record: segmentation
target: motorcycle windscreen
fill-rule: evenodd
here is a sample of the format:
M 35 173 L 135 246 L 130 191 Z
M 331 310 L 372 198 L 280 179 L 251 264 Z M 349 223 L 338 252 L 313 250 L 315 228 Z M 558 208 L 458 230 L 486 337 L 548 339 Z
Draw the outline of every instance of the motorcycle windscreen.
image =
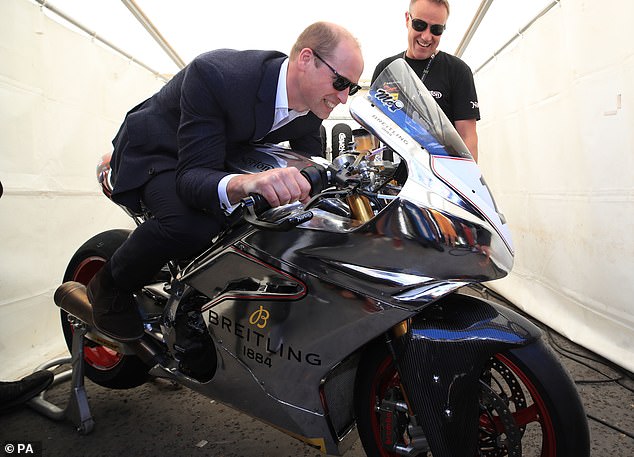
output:
M 428 90 L 403 59 L 396 59 L 382 72 L 371 87 L 368 95 L 374 105 L 430 154 L 431 168 L 434 174 L 474 207 L 489 221 L 499 234 L 509 250 L 513 252 L 512 238 L 504 217 L 500 212 L 478 166 L 458 133 Z

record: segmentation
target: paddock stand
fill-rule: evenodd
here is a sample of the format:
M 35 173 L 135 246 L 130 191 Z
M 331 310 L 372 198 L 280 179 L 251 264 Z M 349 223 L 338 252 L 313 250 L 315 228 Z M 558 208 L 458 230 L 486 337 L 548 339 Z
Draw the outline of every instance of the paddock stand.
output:
M 58 384 L 71 378 L 71 388 L 68 402 L 63 409 L 45 399 L 46 390 L 26 403 L 32 408 L 50 419 L 61 421 L 68 418 L 76 427 L 78 432 L 85 435 L 93 431 L 94 423 L 89 407 L 87 396 L 84 385 L 84 372 L 85 368 L 84 353 L 84 337 L 87 332 L 86 326 L 77 319 L 73 319 L 72 325 L 74 329 L 72 343 L 72 354 L 70 358 L 61 358 L 50 361 L 40 366 L 37 370 L 49 369 L 71 363 L 71 369 L 55 375 L 52 385 Z

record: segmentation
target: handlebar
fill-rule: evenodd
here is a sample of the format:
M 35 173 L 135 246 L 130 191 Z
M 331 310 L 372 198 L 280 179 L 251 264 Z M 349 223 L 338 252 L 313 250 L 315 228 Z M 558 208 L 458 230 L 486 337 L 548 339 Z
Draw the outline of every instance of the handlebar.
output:
M 312 211 L 302 211 L 291 214 L 274 221 L 265 221 L 259 217 L 272 207 L 267 202 L 260 194 L 250 194 L 249 196 L 241 200 L 244 211 L 243 217 L 249 223 L 261 229 L 277 231 L 287 231 L 299 225 L 312 219 L 313 215 Z
M 329 186 L 329 177 L 328 170 L 324 167 L 320 165 L 316 164 L 303 168 L 300 172 L 307 180 L 311 184 L 311 189 L 309 195 L 312 197 L 317 194 L 321 192 Z
M 304 211 L 296 212 L 281 218 L 275 221 L 266 221 L 260 218 L 271 207 L 264 197 L 258 194 L 252 194 L 241 200 L 244 210 L 244 219 L 251 224 L 262 229 L 277 231 L 287 231 L 311 219 L 314 214 L 310 211 Z M 309 194 L 311 197 L 319 193 L 328 186 L 328 172 L 322 165 L 314 164 L 299 171 L 307 180 L 310 183 L 311 189 Z

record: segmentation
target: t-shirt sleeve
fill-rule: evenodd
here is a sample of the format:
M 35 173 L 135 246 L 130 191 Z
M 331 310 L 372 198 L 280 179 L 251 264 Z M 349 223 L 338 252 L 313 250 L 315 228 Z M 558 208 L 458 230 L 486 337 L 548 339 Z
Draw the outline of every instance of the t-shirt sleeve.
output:
M 462 120 L 473 119 L 480 120 L 479 104 L 473 76 L 470 68 L 465 64 L 456 67 L 455 85 L 453 89 L 454 97 L 454 104 L 453 108 L 454 116 L 454 120 Z

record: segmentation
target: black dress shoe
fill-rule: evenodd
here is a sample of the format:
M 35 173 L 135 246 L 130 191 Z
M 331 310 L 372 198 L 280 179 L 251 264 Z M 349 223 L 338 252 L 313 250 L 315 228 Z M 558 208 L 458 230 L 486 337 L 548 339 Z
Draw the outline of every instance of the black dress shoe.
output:
M 105 335 L 117 340 L 125 342 L 133 341 L 142 337 L 144 333 L 143 324 L 132 294 L 121 291 L 116 287 L 110 269 L 110 264 L 106 263 L 89 282 L 87 288 L 87 296 L 92 305 L 94 326 Z
M 8 382 L 0 382 L 0 412 L 8 411 L 26 402 L 37 395 L 48 387 L 52 382 L 54 377 L 53 373 L 47 370 L 39 370 L 30 375 L 25 377 L 18 381 Z

